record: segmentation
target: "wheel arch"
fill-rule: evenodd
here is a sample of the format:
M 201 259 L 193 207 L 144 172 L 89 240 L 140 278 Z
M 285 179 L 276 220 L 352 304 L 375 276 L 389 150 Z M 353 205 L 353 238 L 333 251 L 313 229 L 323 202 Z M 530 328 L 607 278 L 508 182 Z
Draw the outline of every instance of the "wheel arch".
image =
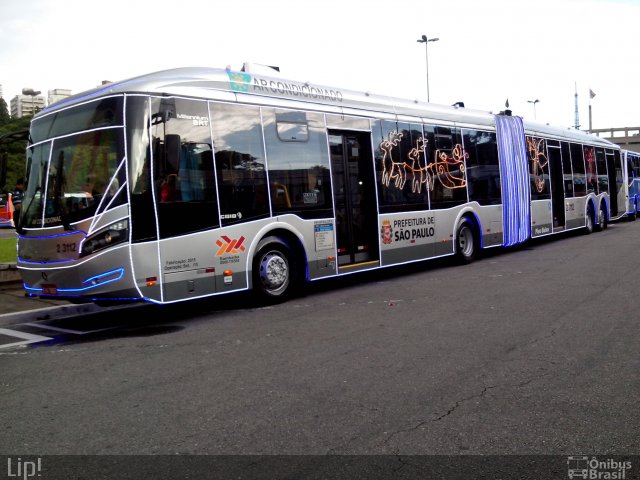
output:
M 480 250 L 484 249 L 484 245 L 482 233 L 482 223 L 474 210 L 468 208 L 461 211 L 458 215 L 453 225 L 452 235 L 453 241 L 453 252 L 456 252 L 457 231 L 460 224 L 463 220 L 469 221 L 473 228 L 472 228 L 475 240 Z
M 589 208 L 591 208 L 593 217 L 592 219 L 594 223 L 594 225 L 597 218 L 596 211 L 596 204 L 597 198 L 595 197 L 589 197 L 585 203 L 584 211 L 585 219 L 585 224 L 586 222 L 586 216 L 589 215 Z M 598 203 L 598 208 L 599 206 L 599 201 Z
M 253 288 L 253 266 L 255 257 L 262 248 L 270 243 L 276 243 L 281 242 L 290 250 L 299 269 L 300 261 L 304 266 L 304 272 L 297 271 L 298 277 L 306 281 L 308 280 L 308 264 L 307 255 L 303 245 L 303 238 L 301 234 L 293 229 L 287 224 L 278 224 L 276 225 L 270 225 L 257 233 L 247 256 L 247 272 L 249 288 Z

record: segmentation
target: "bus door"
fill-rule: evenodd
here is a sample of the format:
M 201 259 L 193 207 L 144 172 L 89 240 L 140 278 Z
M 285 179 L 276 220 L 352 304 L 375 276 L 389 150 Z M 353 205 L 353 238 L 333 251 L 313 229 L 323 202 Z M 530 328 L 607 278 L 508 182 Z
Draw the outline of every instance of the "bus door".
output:
M 330 130 L 329 134 L 334 202 L 335 207 L 338 260 L 338 266 L 343 272 L 353 268 L 374 266 L 378 264 L 379 254 L 377 228 L 377 203 L 376 199 L 370 133 Z
M 616 218 L 625 213 L 625 209 L 618 206 L 620 205 L 624 205 L 624 197 L 623 186 L 624 182 L 623 178 L 621 159 L 618 151 L 606 150 L 606 156 L 608 175 L 608 179 L 610 199 L 610 218 Z M 623 191 L 622 195 L 619 194 Z
M 553 227 L 554 231 L 560 230 L 565 227 L 565 203 L 564 180 L 562 158 L 560 145 L 558 142 L 548 141 L 547 144 L 548 148 L 549 172 L 551 184 L 552 202 L 552 207 Z

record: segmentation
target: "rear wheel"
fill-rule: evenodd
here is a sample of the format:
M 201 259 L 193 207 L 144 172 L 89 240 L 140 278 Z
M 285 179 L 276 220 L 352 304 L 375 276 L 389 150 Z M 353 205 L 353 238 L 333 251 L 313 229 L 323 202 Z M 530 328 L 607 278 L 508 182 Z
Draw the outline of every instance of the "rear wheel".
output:
M 586 233 L 589 234 L 593 232 L 594 230 L 594 220 L 593 209 L 591 205 L 587 208 L 587 211 L 585 221 Z
M 457 228 L 455 241 L 456 249 L 456 255 L 457 259 L 460 263 L 467 264 L 475 260 L 477 253 L 477 244 L 473 226 L 469 220 L 464 219 Z
M 598 223 L 596 227 L 597 230 L 600 231 L 606 229 L 608 225 L 607 220 L 606 212 L 604 204 L 602 204 L 599 209 L 598 216 Z
M 253 283 L 256 290 L 264 299 L 272 301 L 285 300 L 290 294 L 292 289 L 293 267 L 291 250 L 282 242 L 278 240 L 274 243 L 270 243 L 259 249 L 258 253 L 254 259 L 253 272 Z

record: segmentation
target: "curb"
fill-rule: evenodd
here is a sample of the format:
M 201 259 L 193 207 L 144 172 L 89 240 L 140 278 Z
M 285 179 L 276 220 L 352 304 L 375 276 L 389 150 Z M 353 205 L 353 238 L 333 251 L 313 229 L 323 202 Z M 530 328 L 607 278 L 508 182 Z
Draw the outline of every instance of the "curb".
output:
M 0 286 L 7 284 L 22 284 L 22 279 L 15 263 L 6 263 L 4 264 L 0 264 Z

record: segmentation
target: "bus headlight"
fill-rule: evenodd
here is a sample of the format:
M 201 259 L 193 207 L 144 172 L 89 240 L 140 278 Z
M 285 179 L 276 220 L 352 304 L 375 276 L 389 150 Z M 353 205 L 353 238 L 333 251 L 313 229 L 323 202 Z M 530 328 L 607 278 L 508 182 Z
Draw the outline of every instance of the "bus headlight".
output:
M 123 242 L 128 239 L 128 220 L 125 219 L 112 224 L 85 239 L 82 245 L 80 253 L 80 257 L 95 253 L 96 252 L 103 249 Z

